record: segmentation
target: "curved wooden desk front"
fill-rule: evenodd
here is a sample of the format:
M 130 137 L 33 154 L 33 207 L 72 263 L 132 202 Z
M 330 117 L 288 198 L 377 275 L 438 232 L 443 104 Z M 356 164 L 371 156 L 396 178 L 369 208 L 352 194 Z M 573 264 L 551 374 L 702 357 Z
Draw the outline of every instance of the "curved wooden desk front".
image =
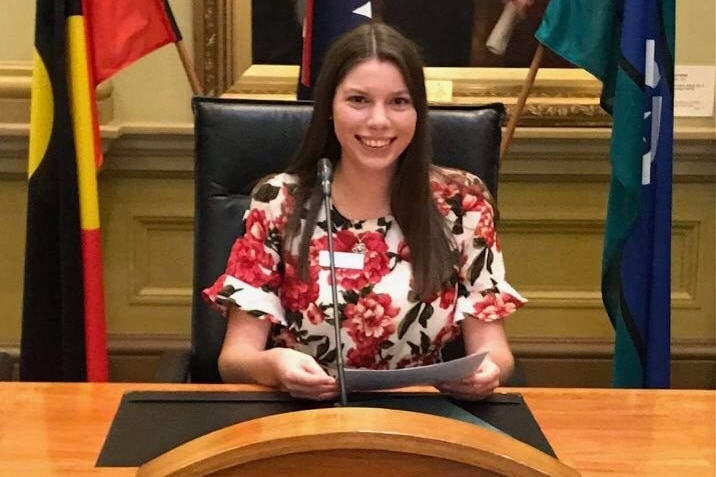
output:
M 716 395 L 715 391 L 579 389 L 550 389 L 527 388 L 508 390 L 522 394 L 561 461 L 580 472 L 583 477 L 632 476 L 669 477 L 673 476 L 712 477 L 716 474 L 716 445 L 715 441 Z M 124 392 L 135 390 L 226 390 L 243 391 L 256 388 L 240 386 L 147 384 L 143 383 L 77 384 L 0 382 L 0 477 L 11 476 L 43 477 L 72 476 L 128 477 L 136 475 L 137 468 L 98 468 L 94 466 Z M 363 461 L 352 464 L 363 469 Z
M 168 452 L 141 466 L 136 477 L 224 477 L 237 476 L 270 477 L 281 476 L 304 477 L 326 476 L 359 477 L 383 475 L 413 477 L 448 476 L 452 477 L 501 476 L 544 477 L 579 477 L 579 473 L 554 458 L 510 437 L 468 423 L 420 413 L 385 409 L 347 407 L 302 411 L 275 415 L 236 424 L 195 439 Z

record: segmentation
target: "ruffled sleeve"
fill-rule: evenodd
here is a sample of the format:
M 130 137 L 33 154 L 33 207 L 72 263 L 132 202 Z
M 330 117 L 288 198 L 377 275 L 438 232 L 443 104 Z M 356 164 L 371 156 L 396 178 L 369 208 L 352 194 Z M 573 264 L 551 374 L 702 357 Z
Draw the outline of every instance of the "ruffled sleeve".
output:
M 245 233 L 234 242 L 229 255 L 225 272 L 209 287 L 202 291 L 203 298 L 215 308 L 225 314 L 233 306 L 237 306 L 256 318 L 267 319 L 276 324 L 286 325 L 285 313 L 279 295 L 283 277 L 282 251 L 284 230 L 290 211 L 292 200 L 290 183 L 286 184 L 287 175 L 278 175 L 260 185 L 253 193 L 249 208 L 244 217 Z
M 459 321 L 467 315 L 487 322 L 505 318 L 527 302 L 505 279 L 505 269 L 502 252 L 495 227 L 495 211 L 492 198 L 483 182 L 475 176 L 467 173 L 454 171 L 449 174 L 449 184 L 443 188 L 448 196 L 443 200 L 451 207 L 449 217 L 453 219 L 452 230 L 461 255 L 455 320 Z

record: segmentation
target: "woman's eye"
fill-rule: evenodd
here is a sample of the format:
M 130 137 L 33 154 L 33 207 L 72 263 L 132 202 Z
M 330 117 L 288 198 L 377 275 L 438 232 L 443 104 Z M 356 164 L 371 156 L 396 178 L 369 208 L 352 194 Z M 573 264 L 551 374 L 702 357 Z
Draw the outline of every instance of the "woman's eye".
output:
M 357 95 L 353 95 L 348 98 L 349 103 L 350 102 L 359 104 L 367 102 L 367 98 L 363 96 Z
M 394 103 L 399 106 L 406 106 L 411 104 L 411 102 L 410 98 L 406 97 L 397 97 L 394 99 Z

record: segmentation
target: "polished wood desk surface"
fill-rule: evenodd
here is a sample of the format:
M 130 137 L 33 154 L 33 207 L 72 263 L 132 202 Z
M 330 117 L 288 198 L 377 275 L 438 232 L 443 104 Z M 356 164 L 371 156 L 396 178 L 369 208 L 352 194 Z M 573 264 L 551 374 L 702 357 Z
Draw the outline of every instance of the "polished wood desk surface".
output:
M 610 476 L 661 476 L 714 477 L 716 473 L 716 391 L 525 388 L 504 390 L 522 394 L 560 459 L 580 472 L 583 477 Z M 124 392 L 134 390 L 211 390 L 236 391 L 258 388 L 248 386 L 127 383 L 82 384 L 0 382 L 0 476 L 133 476 L 137 468 L 95 468 L 94 465 Z

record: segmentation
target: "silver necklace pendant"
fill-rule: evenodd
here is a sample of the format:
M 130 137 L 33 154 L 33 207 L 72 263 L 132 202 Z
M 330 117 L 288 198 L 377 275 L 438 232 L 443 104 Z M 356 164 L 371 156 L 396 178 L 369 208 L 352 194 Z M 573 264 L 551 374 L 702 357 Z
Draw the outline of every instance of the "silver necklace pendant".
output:
M 351 248 L 352 253 L 360 254 L 364 254 L 367 250 L 367 248 L 365 244 L 361 242 L 357 242 L 357 243 L 353 245 L 352 250 Z

